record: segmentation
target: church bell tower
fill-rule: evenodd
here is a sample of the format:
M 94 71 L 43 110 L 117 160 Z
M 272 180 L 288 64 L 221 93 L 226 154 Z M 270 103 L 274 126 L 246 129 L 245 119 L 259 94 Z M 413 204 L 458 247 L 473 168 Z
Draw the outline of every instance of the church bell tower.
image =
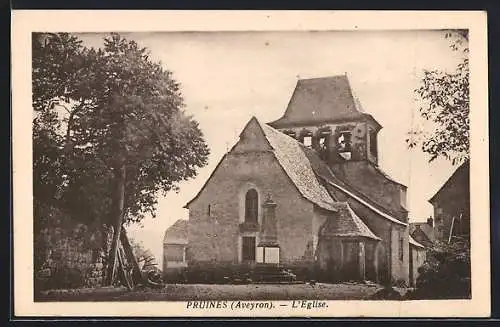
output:
M 332 165 L 356 161 L 366 161 L 378 165 L 378 133 L 382 127 L 371 115 L 364 113 L 359 102 L 355 97 L 346 75 L 331 77 L 299 80 L 283 117 L 269 124 L 271 126 L 296 139 L 307 147 L 316 150 L 322 159 Z

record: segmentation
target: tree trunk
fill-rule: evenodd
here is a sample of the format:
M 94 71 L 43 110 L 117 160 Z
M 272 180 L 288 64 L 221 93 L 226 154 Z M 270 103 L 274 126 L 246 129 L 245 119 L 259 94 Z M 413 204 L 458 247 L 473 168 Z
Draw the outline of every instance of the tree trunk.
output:
M 133 279 L 131 275 L 129 274 L 126 266 L 125 265 L 125 258 L 123 258 L 123 252 L 119 250 L 117 253 L 118 263 L 120 274 L 122 284 L 126 286 L 128 290 L 132 290 L 133 289 L 135 284 Z
M 110 252 L 109 259 L 109 269 L 107 285 L 111 286 L 116 278 L 117 264 L 117 254 L 120 237 L 123 221 L 124 210 L 125 190 L 126 172 L 126 168 L 124 163 L 122 163 L 118 171 L 116 171 L 117 179 L 117 201 L 115 222 L 113 235 L 113 239 Z
M 131 263 L 133 268 L 133 279 L 135 284 L 144 284 L 144 279 L 142 275 L 141 271 L 136 258 L 133 252 L 133 250 L 131 246 L 124 227 L 122 227 L 122 229 L 120 237 L 123 248 L 126 256 L 127 262 Z

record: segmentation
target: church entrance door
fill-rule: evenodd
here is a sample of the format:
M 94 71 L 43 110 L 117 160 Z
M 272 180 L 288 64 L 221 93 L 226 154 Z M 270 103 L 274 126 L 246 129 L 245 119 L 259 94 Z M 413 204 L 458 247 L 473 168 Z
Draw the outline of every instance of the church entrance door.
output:
M 256 259 L 256 237 L 253 237 L 246 236 L 242 237 L 242 260 L 245 262 L 254 262 Z

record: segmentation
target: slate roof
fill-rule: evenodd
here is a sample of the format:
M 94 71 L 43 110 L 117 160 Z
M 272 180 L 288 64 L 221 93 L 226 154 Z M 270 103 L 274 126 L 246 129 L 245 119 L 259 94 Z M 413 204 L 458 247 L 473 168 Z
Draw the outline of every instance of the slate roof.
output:
M 308 159 L 303 150 L 304 146 L 293 138 L 282 133 L 265 124 L 261 124 L 256 118 L 252 118 L 256 120 L 264 133 L 267 140 L 272 148 L 275 156 L 285 172 L 297 188 L 300 193 L 307 199 L 322 208 L 332 211 L 336 211 L 334 205 L 335 203 L 324 186 L 320 184 Z
M 416 241 L 410 234 L 409 239 L 409 244 L 414 246 L 417 247 L 424 249 L 425 249 L 425 246 L 424 246 Z
M 171 226 L 166 230 L 164 237 L 163 244 L 188 244 L 188 220 L 179 219 Z
M 335 205 L 337 212 L 328 218 L 320 230 L 319 235 L 329 237 L 357 237 L 368 238 L 374 240 L 382 240 L 374 234 L 363 222 L 350 207 L 347 202 L 336 202 Z
M 364 113 L 358 100 L 354 95 L 346 74 L 337 76 L 307 79 L 298 80 L 297 84 L 283 116 L 279 119 L 268 124 L 274 127 L 302 123 L 313 123 L 351 119 L 366 117 L 374 118 L 370 115 Z

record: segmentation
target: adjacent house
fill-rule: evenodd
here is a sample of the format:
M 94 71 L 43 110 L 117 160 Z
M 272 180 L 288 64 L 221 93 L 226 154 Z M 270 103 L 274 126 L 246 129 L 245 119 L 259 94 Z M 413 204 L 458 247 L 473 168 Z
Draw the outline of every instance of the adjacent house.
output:
M 422 266 L 426 260 L 426 247 L 418 242 L 411 236 L 409 237 L 410 255 L 409 281 L 409 286 L 416 287 L 416 282 L 419 275 L 418 268 Z
M 426 222 L 414 222 L 410 223 L 410 236 L 412 236 L 414 240 L 426 247 L 431 247 L 435 241 L 434 228 L 434 223 L 433 218 L 428 218 Z
M 187 267 L 187 257 L 188 235 L 188 220 L 178 220 L 166 230 L 163 242 L 163 273 L 165 276 L 178 273 L 182 268 Z
M 467 161 L 458 167 L 450 177 L 429 201 L 433 205 L 434 211 L 434 230 L 436 240 L 447 242 L 451 241 L 455 237 L 462 237 L 469 238 L 470 234 L 470 193 L 469 170 L 469 162 Z
M 374 117 L 364 111 L 353 93 L 346 75 L 331 77 L 299 80 L 284 115 L 277 120 L 266 124 L 254 117 L 250 119 L 240 134 L 238 142 L 223 157 L 197 195 L 184 206 L 189 210 L 188 232 L 189 248 L 189 263 L 215 267 L 219 265 L 252 266 L 265 264 L 285 267 L 293 271 L 307 270 L 320 272 L 332 281 L 353 280 L 370 280 L 382 283 L 409 282 L 410 258 L 410 242 L 406 204 L 406 187 L 385 174 L 378 165 L 378 134 L 382 127 Z M 166 269 L 174 258 L 180 260 L 181 247 L 176 247 L 175 256 L 169 256 L 169 247 L 174 245 L 167 232 L 165 242 L 167 249 Z

